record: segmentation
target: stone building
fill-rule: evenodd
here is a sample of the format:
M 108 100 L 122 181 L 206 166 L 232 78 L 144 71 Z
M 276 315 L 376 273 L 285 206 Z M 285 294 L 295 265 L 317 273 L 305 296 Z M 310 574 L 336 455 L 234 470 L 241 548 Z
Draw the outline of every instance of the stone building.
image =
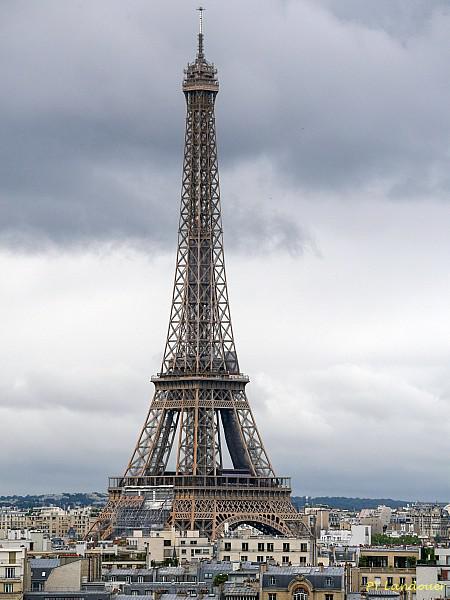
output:
M 277 567 L 269 566 L 262 576 L 261 600 L 344 600 L 344 567 Z
M 409 547 L 380 547 L 360 548 L 359 565 L 351 570 L 349 587 L 352 592 L 365 592 L 405 585 L 409 586 L 416 582 L 416 565 L 420 557 L 420 547 L 413 546 Z
M 23 596 L 27 578 L 27 557 L 25 548 L 17 546 L 11 546 L 6 548 L 0 547 L 0 598 L 3 600 L 20 600 Z
M 217 540 L 217 558 L 219 561 L 244 562 L 252 562 L 263 563 L 269 561 L 273 561 L 280 565 L 311 565 L 315 563 L 315 544 L 314 540 L 308 537 L 302 538 L 285 538 L 272 536 L 256 535 L 238 535 L 234 536 L 226 536 Z

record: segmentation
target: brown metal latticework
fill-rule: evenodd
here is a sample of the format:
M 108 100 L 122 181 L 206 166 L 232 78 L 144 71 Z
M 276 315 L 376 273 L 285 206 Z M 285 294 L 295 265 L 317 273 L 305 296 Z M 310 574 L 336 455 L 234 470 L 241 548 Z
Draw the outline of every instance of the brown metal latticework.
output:
M 187 107 L 185 142 L 177 259 L 171 313 L 161 372 L 154 378 L 155 394 L 135 449 L 123 477 L 110 481 L 110 500 L 97 525 L 97 533 L 104 537 L 128 532 L 119 524 L 127 520 L 119 515 L 127 508 L 127 519 L 136 514 L 132 529 L 150 529 L 158 524 L 143 522 L 138 513 L 153 514 L 158 501 L 154 498 L 154 490 L 167 489 L 172 495 L 171 508 L 167 523 L 180 530 L 197 529 L 212 538 L 220 534 L 227 522 L 230 528 L 244 522 L 251 523 L 263 530 L 286 535 L 302 532 L 304 523 L 290 501 L 290 481 L 276 477 L 264 447 L 245 393 L 248 378 L 240 372 L 234 341 L 228 298 L 224 258 L 214 108 L 218 87 L 215 66 L 205 60 L 203 49 L 203 33 L 200 28 L 196 60 L 186 68 L 183 86 Z M 223 451 L 225 443 L 232 463 L 232 469 L 224 469 Z M 172 454 L 174 466 L 170 472 L 169 461 Z

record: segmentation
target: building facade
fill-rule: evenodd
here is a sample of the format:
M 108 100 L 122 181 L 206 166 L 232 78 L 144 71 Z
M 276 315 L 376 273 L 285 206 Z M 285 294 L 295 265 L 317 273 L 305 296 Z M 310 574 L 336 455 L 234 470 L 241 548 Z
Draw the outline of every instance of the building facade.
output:
M 0 598 L 3 600 L 19 600 L 22 598 L 27 579 L 27 558 L 26 549 L 20 546 L 4 548 L 0 546 Z
M 253 536 L 226 536 L 217 540 L 217 558 L 219 561 L 244 562 L 252 562 L 263 563 L 269 561 L 273 561 L 280 565 L 312 565 L 315 561 L 315 547 L 314 540 L 309 537 L 301 538 L 295 538 L 293 537 L 285 538 L 273 536 L 255 535 Z
M 345 595 L 344 586 L 344 567 L 274 567 L 270 566 L 262 576 L 261 600 L 344 600 Z

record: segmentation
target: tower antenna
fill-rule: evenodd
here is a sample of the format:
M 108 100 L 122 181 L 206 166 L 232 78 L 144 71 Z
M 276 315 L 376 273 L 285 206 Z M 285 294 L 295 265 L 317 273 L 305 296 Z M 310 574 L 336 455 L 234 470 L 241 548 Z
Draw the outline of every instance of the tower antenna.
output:
M 205 8 L 201 6 L 197 9 L 199 13 L 199 34 L 203 35 L 203 13 L 205 10 Z
M 199 14 L 199 24 L 198 45 L 198 55 L 199 57 L 203 57 L 203 12 L 205 11 L 205 7 L 199 6 L 198 10 Z

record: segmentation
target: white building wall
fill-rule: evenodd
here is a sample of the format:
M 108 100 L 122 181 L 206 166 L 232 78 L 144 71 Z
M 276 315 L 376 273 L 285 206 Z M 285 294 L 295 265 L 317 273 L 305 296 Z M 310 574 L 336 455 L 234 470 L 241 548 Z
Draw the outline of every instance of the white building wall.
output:
M 416 600 L 435 600 L 446 597 L 446 587 L 444 583 L 438 580 L 438 576 L 441 570 L 440 567 L 434 566 L 416 566 Z

